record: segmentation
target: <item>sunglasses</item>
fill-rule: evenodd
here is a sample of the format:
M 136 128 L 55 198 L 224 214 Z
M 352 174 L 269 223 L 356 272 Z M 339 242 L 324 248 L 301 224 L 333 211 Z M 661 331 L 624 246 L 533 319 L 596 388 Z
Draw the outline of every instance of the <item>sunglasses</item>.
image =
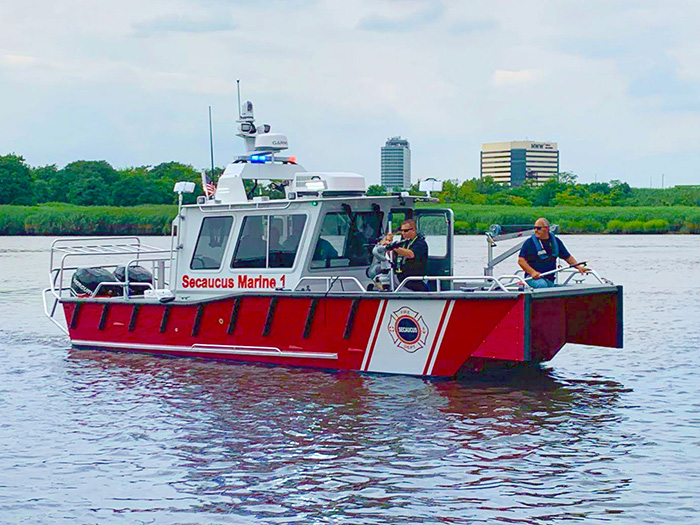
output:
M 534 227 L 535 230 L 539 230 L 547 228 L 548 227 L 542 226 L 534 226 Z
M 408 232 L 413 230 L 413 228 L 409 228 L 407 229 L 400 229 L 397 231 L 402 232 Z

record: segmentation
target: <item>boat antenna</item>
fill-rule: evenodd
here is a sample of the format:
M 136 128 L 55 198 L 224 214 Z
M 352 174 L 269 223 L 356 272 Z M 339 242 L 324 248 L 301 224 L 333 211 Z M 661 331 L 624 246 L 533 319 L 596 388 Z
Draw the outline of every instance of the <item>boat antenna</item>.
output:
M 213 140 L 212 119 L 211 110 L 211 106 L 209 106 L 209 122 L 210 140 L 210 144 L 211 166 L 211 173 L 212 179 L 214 176 L 214 161 Z
M 240 88 L 240 79 L 237 79 L 237 86 L 238 102 L 238 106 L 239 120 L 242 119 L 241 108 Z

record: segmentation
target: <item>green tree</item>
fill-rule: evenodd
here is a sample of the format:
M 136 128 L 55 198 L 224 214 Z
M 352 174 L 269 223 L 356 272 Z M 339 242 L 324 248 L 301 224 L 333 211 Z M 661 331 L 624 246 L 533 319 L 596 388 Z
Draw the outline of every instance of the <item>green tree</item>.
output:
M 436 195 L 441 203 L 445 203 L 458 202 L 459 185 L 457 180 L 445 180 L 443 183 L 443 188 L 441 192 Z
M 54 195 L 54 180 L 57 176 L 58 172 L 58 167 L 54 164 L 43 166 L 45 167 L 32 168 L 32 175 L 35 181 L 35 193 L 36 201 L 40 203 L 49 202 L 55 200 Z
M 195 182 L 200 189 L 201 187 L 201 174 L 192 166 L 173 161 L 159 164 L 148 171 L 148 178 L 159 181 L 159 199 L 165 199 L 164 193 L 167 186 L 168 191 L 172 200 L 167 202 L 177 202 L 177 198 L 172 191 L 175 183 L 181 181 L 186 181 Z M 186 205 L 196 202 L 197 193 L 183 195 L 183 201 Z M 212 177 L 212 180 L 217 180 Z
M 380 196 L 387 195 L 387 191 L 385 187 L 381 185 L 370 185 L 367 189 L 366 194 L 369 196 Z
M 107 205 L 112 204 L 112 195 L 111 186 L 119 180 L 119 175 L 107 161 L 89 161 L 81 160 L 70 163 L 57 172 L 51 183 L 52 191 L 52 200 L 84 205 Z
M 10 154 L 5 156 L 0 156 L 0 204 L 6 204 L 29 205 L 34 204 L 35 200 L 34 195 L 34 180 L 31 173 L 30 168 L 26 165 L 23 157 L 14 154 Z
M 99 205 L 112 205 L 112 194 L 106 182 L 98 176 L 92 175 L 87 177 L 77 179 L 71 185 L 67 197 L 69 202 L 73 204 L 86 206 Z
M 631 193 L 631 189 L 628 183 L 624 183 L 619 180 L 610 180 L 610 195 L 613 205 L 621 205 L 627 200 Z

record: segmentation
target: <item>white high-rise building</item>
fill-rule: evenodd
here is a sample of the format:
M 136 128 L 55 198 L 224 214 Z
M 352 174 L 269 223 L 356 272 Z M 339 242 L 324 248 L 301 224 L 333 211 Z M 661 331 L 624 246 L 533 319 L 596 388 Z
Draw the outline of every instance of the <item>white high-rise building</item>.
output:
M 398 136 L 389 138 L 386 142 L 385 146 L 381 148 L 381 185 L 390 191 L 397 187 L 404 189 L 410 188 L 411 184 L 410 146 L 408 141 Z

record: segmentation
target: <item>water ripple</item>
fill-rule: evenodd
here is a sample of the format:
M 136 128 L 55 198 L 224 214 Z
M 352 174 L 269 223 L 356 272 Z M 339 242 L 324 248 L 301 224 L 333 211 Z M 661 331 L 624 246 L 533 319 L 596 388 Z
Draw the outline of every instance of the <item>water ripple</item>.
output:
M 700 493 L 700 451 L 696 357 L 700 342 L 700 289 L 694 288 L 683 295 L 646 275 L 614 276 L 626 283 L 626 347 L 623 351 L 568 345 L 551 365 L 487 376 L 442 380 L 336 373 L 68 349 L 68 341 L 40 316 L 36 279 L 6 280 L 0 283 L 0 454 L 0 515 L 3 522 L 312 524 L 511 523 L 535 524 L 580 521 L 595 523 L 646 522 L 700 522 L 696 501 Z M 572 238 L 577 254 L 598 242 L 625 262 L 624 242 L 643 246 L 637 238 Z M 695 239 L 674 239 L 674 250 L 654 252 L 691 262 Z M 5 260 L 20 261 L 33 272 L 43 247 L 15 251 Z M 458 265 L 470 265 L 471 244 L 463 245 Z M 689 279 L 695 266 L 677 266 L 679 278 Z

